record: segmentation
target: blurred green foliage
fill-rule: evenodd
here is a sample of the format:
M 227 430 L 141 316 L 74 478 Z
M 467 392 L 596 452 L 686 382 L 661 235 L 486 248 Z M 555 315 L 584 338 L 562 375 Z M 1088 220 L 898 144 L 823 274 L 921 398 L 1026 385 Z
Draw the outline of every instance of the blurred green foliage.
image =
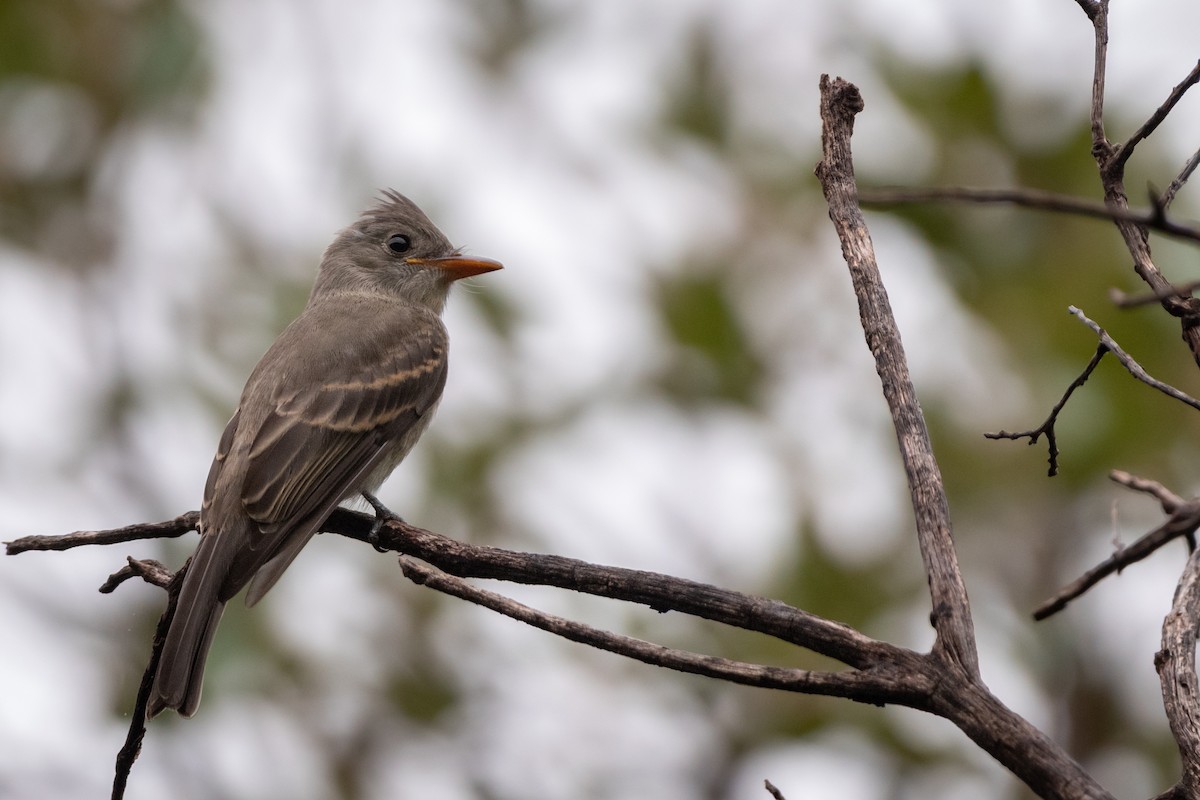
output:
M 656 301 L 674 349 L 666 374 L 662 377 L 662 389 L 673 401 L 683 405 L 690 405 L 702 400 L 718 401 L 751 407 L 763 385 L 763 366 L 744 332 L 741 321 L 716 270 L 706 270 L 693 264 L 688 271 L 660 285 Z
M 0 234 L 9 243 L 54 254 L 50 262 L 78 269 L 103 266 L 113 247 L 112 217 L 86 205 L 97 194 L 96 175 L 114 141 L 132 126 L 188 112 L 204 86 L 204 73 L 199 29 L 180 4 L 167 0 L 112 3 L 69 0 L 54 3 L 37 0 L 7 0 L 0 4 Z

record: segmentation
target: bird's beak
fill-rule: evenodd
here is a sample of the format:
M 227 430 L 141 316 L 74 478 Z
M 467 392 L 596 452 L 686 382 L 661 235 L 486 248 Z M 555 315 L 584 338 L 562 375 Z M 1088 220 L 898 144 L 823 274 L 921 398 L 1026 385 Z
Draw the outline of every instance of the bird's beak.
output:
M 441 270 L 445 274 L 453 281 L 501 269 L 503 268 L 500 262 L 488 258 L 459 255 L 452 255 L 443 257 L 431 258 L 419 258 L 415 257 L 406 259 L 407 263 L 431 267 Z

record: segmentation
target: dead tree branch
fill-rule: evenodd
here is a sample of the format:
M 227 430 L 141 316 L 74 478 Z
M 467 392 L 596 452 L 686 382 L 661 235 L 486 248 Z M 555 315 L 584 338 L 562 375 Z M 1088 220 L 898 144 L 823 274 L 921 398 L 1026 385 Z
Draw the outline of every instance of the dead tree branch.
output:
M 1176 591 L 1171 611 L 1165 618 L 1162 633 L 1162 648 L 1156 656 L 1155 665 L 1159 672 L 1165 711 L 1181 757 L 1182 772 L 1179 784 L 1180 797 L 1200 797 L 1200 689 L 1196 669 L 1197 621 L 1200 617 L 1200 550 L 1193 550 Z
M 931 658 L 939 666 L 939 690 L 930 711 L 949 719 L 1041 797 L 1111 797 L 1062 748 L 996 699 L 981 682 L 969 605 L 959 569 L 948 518 L 947 503 L 925 423 L 907 369 L 907 363 L 876 262 L 872 243 L 859 204 L 850 144 L 854 118 L 865 107 L 858 89 L 844 80 L 821 77 L 822 159 L 817 169 L 859 304 L 861 323 L 881 379 L 906 470 L 916 518 L 917 534 L 933 601 L 931 617 L 937 636 Z
M 140 577 L 146 582 L 161 588 L 167 588 L 175 575 L 157 560 L 140 560 L 128 557 L 126 566 L 111 575 L 98 590 L 102 593 L 111 593 L 122 583 L 129 579 Z
M 60 536 L 27 536 L 5 543 L 7 556 L 29 551 L 60 551 L 82 546 L 115 544 L 152 538 L 175 538 L 196 530 L 199 522 L 199 511 L 190 511 L 164 522 L 133 525 L 117 529 L 97 531 L 80 531 Z
M 1058 474 L 1058 458 L 1060 452 L 1057 446 L 1055 427 L 1058 417 L 1075 390 L 1083 386 L 1099 364 L 1108 349 L 1105 345 L 1101 344 L 1083 370 L 1068 387 L 1045 421 L 1035 429 L 1019 432 L 1010 432 L 1003 430 L 993 433 L 984 433 L 985 438 L 996 440 L 1002 439 L 1013 440 L 1028 438 L 1032 447 L 1043 434 L 1047 437 L 1048 453 L 1048 476 L 1053 477 Z
M 670 648 L 590 626 L 539 611 L 501 595 L 481 589 L 411 557 L 401 556 L 400 564 L 405 576 L 417 583 L 490 609 L 513 619 L 573 641 L 652 665 L 745 685 L 820 695 L 828 695 L 879 705 L 890 702 L 905 705 L 922 704 L 934 690 L 926 670 L 914 669 L 921 657 L 910 651 L 903 654 L 899 663 L 881 660 L 868 671 L 850 670 L 835 673 L 765 666 Z
M 984 434 L 985 438 L 1014 440 L 1028 439 L 1031 446 L 1044 434 L 1047 438 L 1049 454 L 1048 460 L 1049 464 L 1048 476 L 1053 477 L 1058 473 L 1058 451 L 1055 427 L 1059 416 L 1074 391 L 1084 385 L 1106 353 L 1110 353 L 1138 380 L 1176 400 L 1200 410 L 1200 401 L 1180 390 L 1154 378 L 1134 359 L 1100 326 L 1088 317 L 1078 308 L 1070 305 L 1069 312 L 1094 331 L 1100 339 L 1096 352 L 1080 374 L 1070 384 L 1045 421 L 1035 429 L 1018 432 L 1001 431 Z
M 413 581 L 483 606 L 558 635 L 650 664 L 748 685 L 840 697 L 875 705 L 898 704 L 947 717 L 1025 780 L 1040 796 L 1054 798 L 1108 798 L 1095 783 L 1076 784 L 1069 790 L 1054 782 L 1053 775 L 1074 776 L 1079 767 L 1058 749 L 1045 749 L 1047 738 L 988 694 L 977 680 L 935 653 L 922 654 L 865 636 L 849 626 L 817 616 L 784 603 L 657 573 L 603 566 L 554 555 L 529 554 L 459 542 L 395 519 L 389 521 L 378 534 L 378 546 L 402 554 L 401 567 Z M 778 638 L 845 663 L 851 668 L 838 672 L 817 672 L 764 666 L 678 650 L 600 630 L 545 613 L 467 583 L 463 578 L 485 578 L 525 584 L 552 586 L 640 604 L 660 612 L 676 611 Z M 115 786 L 122 790 L 145 731 L 144 710 L 163 637 L 172 612 L 174 593 L 186 569 L 186 564 L 167 587 L 169 604 L 162 618 L 139 693 L 128 738 L 120 755 Z M 325 531 L 368 542 L 373 517 L 339 508 L 323 526 Z M 126 542 L 138 531 L 145 538 L 155 538 L 160 526 L 139 525 L 124 529 Z M 52 537 L 39 537 L 36 549 L 59 550 Z M 1036 752 L 1013 744 L 1013 736 L 1024 742 L 1041 742 Z
M 1097 165 L 1104 193 L 1105 204 L 1123 214 L 1129 211 L 1128 198 L 1124 183 L 1124 172 L 1127 161 L 1139 142 L 1151 133 L 1190 87 L 1200 80 L 1200 63 L 1172 91 L 1168 97 L 1124 144 L 1114 144 L 1107 138 L 1104 125 L 1104 107 L 1108 28 L 1109 0 L 1095 0 L 1094 13 L 1088 13 L 1093 25 L 1095 46 L 1091 109 L 1092 153 Z M 1133 260 L 1134 270 L 1160 302 L 1164 310 L 1180 319 L 1182 337 L 1187 344 L 1195 363 L 1200 367 L 1200 298 L 1179 297 L 1172 284 L 1157 267 L 1152 258 L 1147 225 L 1125 219 L 1114 219 L 1115 224 Z M 1179 180 L 1181 184 L 1187 171 L 1186 167 Z
M 1133 377 L 1168 396 L 1200 411 L 1200 401 L 1172 386 L 1150 376 L 1142 366 L 1117 344 L 1104 329 L 1088 317 L 1078 308 L 1071 306 L 1069 311 L 1098 335 L 1102 347 L 1111 352 Z
M 860 322 L 875 361 L 898 440 L 916 518 L 918 541 L 929 582 L 933 606 L 931 617 L 937 634 L 934 651 L 971 676 L 978 676 L 979 668 L 969 603 L 952 540 L 947 500 L 939 467 L 933 455 L 929 435 L 907 367 L 907 361 L 873 251 L 873 245 L 860 208 L 850 146 L 855 116 L 865 107 L 857 88 L 843 80 L 831 81 L 826 75 L 821 78 L 822 158 L 817 170 L 859 304 Z
M 1133 491 L 1149 495 L 1158 499 L 1164 512 L 1168 514 L 1172 514 L 1187 501 L 1168 489 L 1160 483 L 1156 481 L 1139 477 L 1120 470 L 1113 470 L 1109 476 L 1111 480 L 1128 488 Z
M 1172 181 L 1159 199 L 1159 204 L 1165 212 L 1173 202 L 1178 192 L 1190 178 L 1200 164 L 1200 148 L 1191 155 L 1178 174 Z
M 1036 210 L 1067 214 L 1108 221 L 1127 222 L 1193 242 L 1200 242 L 1200 227 L 1176 222 L 1167 218 L 1164 205 L 1158 198 L 1154 198 L 1154 204 L 1148 212 L 1124 209 L 1064 195 L 1027 188 L 1009 189 L 996 189 L 964 187 L 919 188 L 915 187 L 882 187 L 862 192 L 862 204 L 870 206 L 883 206 L 914 203 L 949 202 L 1012 205 Z
M 1136 491 L 1152 494 L 1160 499 L 1164 510 L 1169 516 L 1165 522 L 1128 546 L 1120 548 L 1109 557 L 1063 588 L 1036 608 L 1032 615 L 1035 620 L 1043 620 L 1063 610 L 1070 602 L 1079 597 L 1106 577 L 1118 573 L 1126 567 L 1144 559 L 1172 540 L 1182 537 L 1191 541 L 1200 525 L 1200 501 L 1185 501 L 1156 482 L 1136 477 L 1122 471 L 1113 471 L 1110 476 L 1112 480 Z
M 1110 289 L 1109 297 L 1114 306 L 1124 309 L 1133 308 L 1160 303 L 1171 296 L 1185 298 L 1193 294 L 1200 286 L 1200 282 L 1196 280 L 1173 286 L 1167 296 L 1147 293 L 1138 295 L 1130 295 L 1118 289 Z
M 1124 144 L 1120 145 L 1112 155 L 1113 167 L 1119 166 L 1123 167 L 1131 156 L 1138 144 L 1152 134 L 1193 85 L 1200 81 L 1200 61 L 1198 61 L 1190 73 L 1178 84 L 1174 87 L 1168 97 Z

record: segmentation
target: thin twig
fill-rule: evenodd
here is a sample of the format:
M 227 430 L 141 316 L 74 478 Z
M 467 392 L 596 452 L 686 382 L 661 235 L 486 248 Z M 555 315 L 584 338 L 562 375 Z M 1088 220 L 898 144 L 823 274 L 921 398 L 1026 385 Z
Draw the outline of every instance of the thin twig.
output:
M 1128 140 L 1119 146 L 1112 157 L 1115 165 L 1123 166 L 1131 156 L 1138 144 L 1154 132 L 1191 87 L 1200 81 L 1200 61 L 1198 61 L 1190 73 L 1178 84 L 1174 87 L 1168 97 L 1139 128 Z
M 140 683 L 126 739 L 116 758 L 111 800 L 123 800 L 129 776 L 138 757 L 146 731 L 146 717 L 149 699 L 168 629 L 175 614 L 179 590 L 191 560 L 189 559 L 173 577 L 168 586 L 168 602 L 156 626 L 149 660 Z
M 128 557 L 126 566 L 111 575 L 98 590 L 102 593 L 111 593 L 122 583 L 131 578 L 140 577 L 146 582 L 164 589 L 168 587 L 174 575 L 162 564 L 155 560 L 140 560 Z
M 1189 539 L 1200 526 L 1200 501 L 1187 501 L 1158 482 L 1114 469 L 1109 476 L 1112 481 L 1140 493 L 1147 494 L 1157 499 L 1169 519 L 1157 528 L 1144 535 L 1131 545 L 1117 550 L 1114 554 L 1042 603 L 1033 613 L 1034 620 L 1042 620 L 1064 609 L 1069 602 L 1079 597 L 1105 577 L 1121 571 L 1126 567 L 1143 559 L 1170 541 L 1181 536 Z
M 945 202 L 965 202 L 987 204 L 1003 204 L 1111 221 L 1127 222 L 1153 229 L 1168 235 L 1200 243 L 1200 227 L 1175 222 L 1167 218 L 1162 206 L 1143 212 L 1034 189 L 989 189 L 966 187 L 915 188 L 901 187 L 886 187 L 862 192 L 862 203 L 875 206 L 914 203 Z
M 1042 434 L 1046 435 L 1048 447 L 1048 476 L 1053 477 L 1058 473 L 1058 457 L 1060 453 L 1057 446 L 1055 427 L 1058 416 L 1075 390 L 1083 386 L 1109 349 L 1105 345 L 1101 344 L 1081 374 L 1072 381 L 1058 402 L 1052 409 L 1048 417 L 1038 428 L 1028 431 L 1013 433 L 1002 430 L 994 433 L 984 433 L 985 438 L 996 440 L 1003 439 L 1016 440 L 1028 438 L 1031 446 L 1035 444 Z
M 1200 149 L 1198 149 L 1187 161 L 1177 176 L 1164 192 L 1160 199 L 1161 207 L 1165 210 L 1172 204 L 1177 194 L 1186 182 L 1200 165 Z
M 1109 479 L 1134 491 L 1150 495 L 1158 499 L 1165 513 L 1173 514 L 1188 501 L 1176 494 L 1157 481 L 1143 478 L 1121 470 L 1111 470 Z
M 1191 296 L 1193 292 L 1200 288 L 1200 279 L 1176 285 L 1171 285 L 1170 291 L 1164 294 L 1152 293 L 1137 295 L 1130 295 L 1116 288 L 1110 289 L 1109 298 L 1117 308 L 1127 309 L 1159 303 L 1170 298 L 1186 298 Z
M 1150 376 L 1141 365 L 1120 347 L 1104 329 L 1084 314 L 1081 310 L 1074 306 L 1070 306 L 1069 311 L 1095 332 L 1099 337 L 1102 345 L 1108 349 L 1136 379 L 1176 400 L 1196 409 L 1200 410 L 1200 401 L 1181 391 L 1169 385 Z
M 1034 620 L 1042 620 L 1062 610 L 1073 600 L 1079 597 L 1106 577 L 1118 573 L 1128 566 L 1144 559 L 1174 539 L 1193 536 L 1200 525 L 1200 503 L 1185 503 L 1177 508 L 1167 521 L 1126 547 L 1120 549 L 1038 606 L 1033 613 Z
M 770 780 L 764 780 L 764 785 L 769 794 L 772 796 L 773 800 L 786 800 L 785 796 L 782 793 Z
M 1157 481 L 1141 478 L 1120 470 L 1112 470 L 1109 476 L 1111 480 L 1137 492 L 1148 494 L 1158 499 L 1164 512 L 1169 515 L 1176 515 L 1179 510 L 1189 505 L 1188 501 L 1171 491 Z M 1186 530 L 1182 533 L 1187 542 L 1189 553 L 1196 548 L 1196 540 L 1194 531 Z M 1200 503 L 1199 499 L 1190 505 Z
M 198 529 L 199 511 L 189 511 L 165 522 L 136 524 L 121 528 L 98 531 L 78 531 L 70 534 L 54 536 L 33 535 L 6 542 L 6 554 L 10 556 L 29 551 L 60 551 L 82 546 L 113 544 L 155 538 L 174 538 Z

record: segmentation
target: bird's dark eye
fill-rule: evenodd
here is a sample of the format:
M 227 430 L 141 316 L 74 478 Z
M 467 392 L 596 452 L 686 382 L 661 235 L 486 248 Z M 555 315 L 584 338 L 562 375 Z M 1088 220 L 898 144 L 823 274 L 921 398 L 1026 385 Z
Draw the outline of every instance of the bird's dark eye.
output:
M 408 236 L 401 234 L 392 234 L 386 241 L 386 245 L 391 252 L 395 254 L 401 254 L 407 252 L 411 246 L 411 242 Z

